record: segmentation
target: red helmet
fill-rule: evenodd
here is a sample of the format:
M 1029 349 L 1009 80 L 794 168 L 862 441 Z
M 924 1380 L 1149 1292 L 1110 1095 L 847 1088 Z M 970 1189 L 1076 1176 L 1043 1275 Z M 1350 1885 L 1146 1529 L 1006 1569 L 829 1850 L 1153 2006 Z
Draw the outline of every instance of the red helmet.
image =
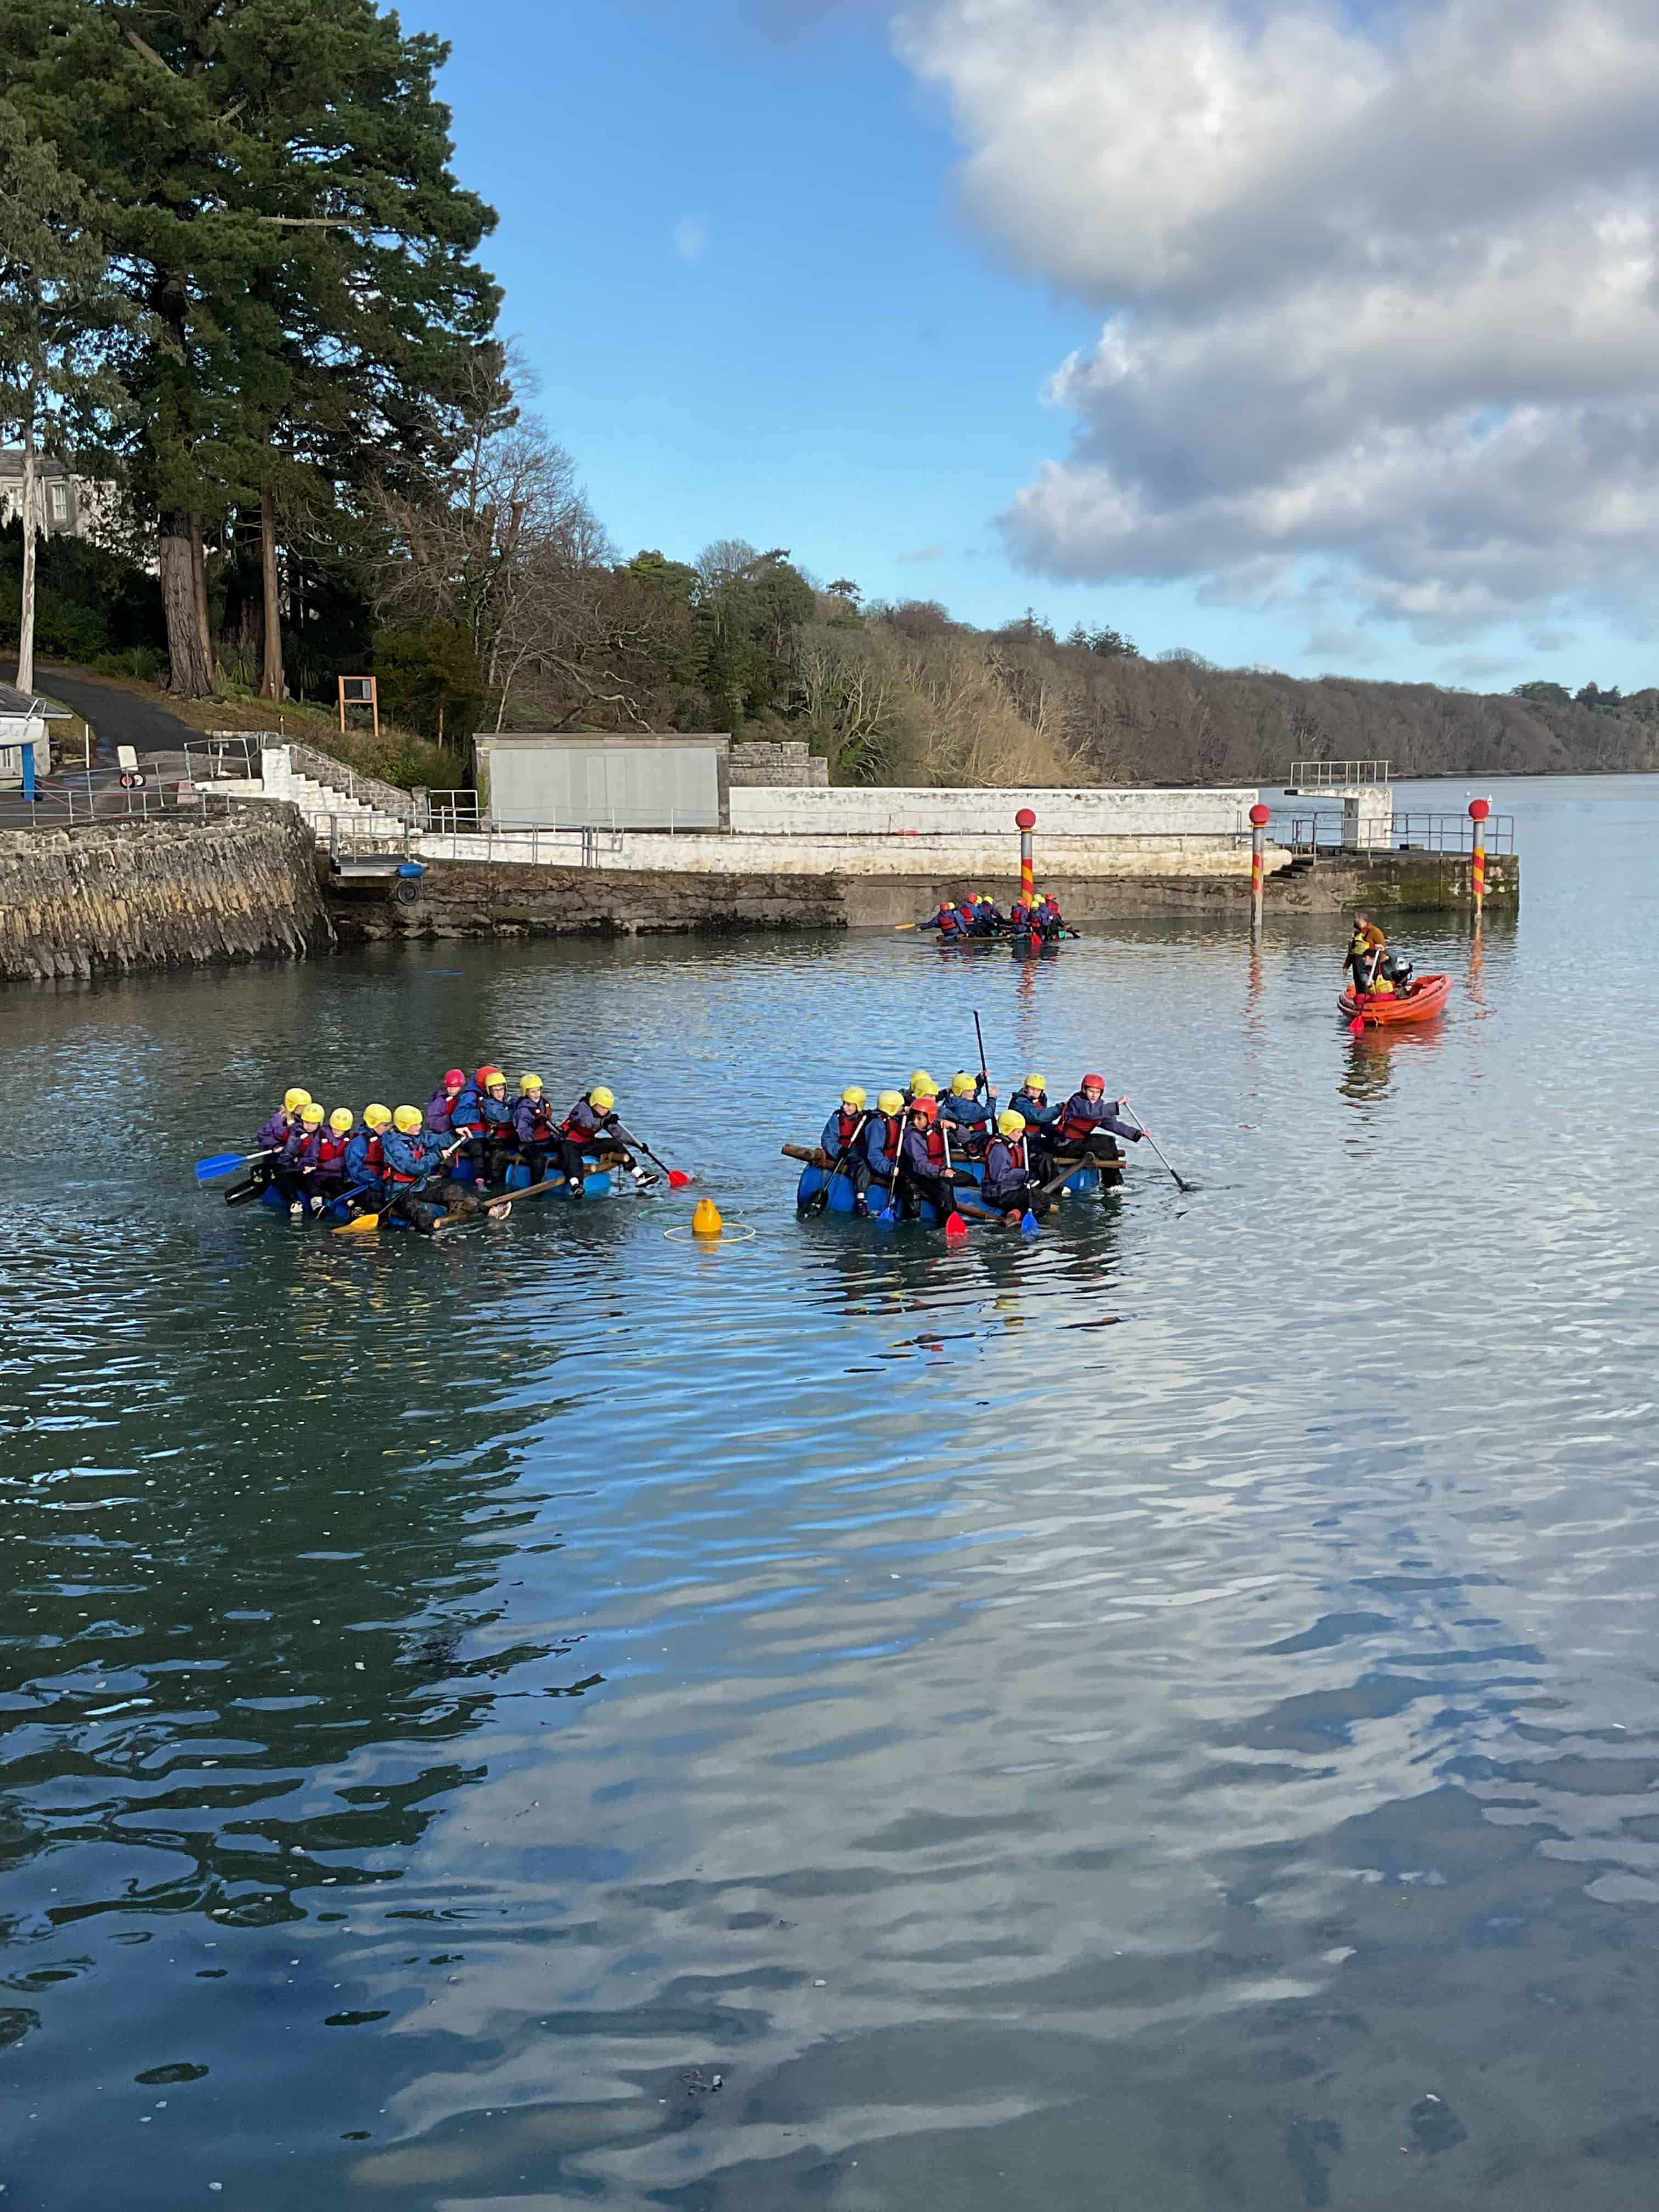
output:
M 465 1086 L 465 1079 L 464 1071 L 459 1068 L 452 1068 L 445 1073 L 443 1079 L 443 1089 L 458 1091 Z
M 924 1095 L 916 1098 L 912 1102 L 908 1110 L 913 1115 L 927 1121 L 936 1121 L 938 1115 L 938 1102 L 935 1097 Z
M 1091 1088 L 1097 1088 L 1103 1091 L 1106 1087 L 1103 1076 L 1097 1073 L 1085 1073 L 1081 1079 L 1080 1088 L 1085 1091 Z
M 480 1089 L 487 1087 L 491 1079 L 500 1077 L 501 1072 L 490 1064 L 484 1064 L 477 1070 L 474 1079 L 475 1085 Z

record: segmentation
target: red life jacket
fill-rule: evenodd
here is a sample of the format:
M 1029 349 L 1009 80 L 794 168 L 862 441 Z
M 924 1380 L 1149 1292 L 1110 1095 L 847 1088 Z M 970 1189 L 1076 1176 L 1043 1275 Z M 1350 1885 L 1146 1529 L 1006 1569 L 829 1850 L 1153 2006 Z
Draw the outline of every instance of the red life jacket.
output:
M 866 1117 L 860 1113 L 850 1112 L 843 1107 L 837 1109 L 837 1152 L 844 1152 L 852 1142 L 860 1123 Z
M 313 1162 L 308 1164 L 324 1170 L 337 1166 L 343 1159 L 350 1133 L 341 1135 L 331 1131 L 320 1134 L 317 1141 Z
M 1107 1109 L 1104 1097 L 1091 1109 L 1085 1095 L 1080 1092 L 1073 1097 L 1061 1110 L 1057 1127 L 1057 1135 L 1063 1141 L 1079 1143 L 1085 1141 L 1097 1132 Z
M 365 1148 L 364 1163 L 366 1169 L 378 1173 L 385 1170 L 384 1155 L 379 1133 L 370 1133 Z
M 949 1164 L 945 1135 L 943 1130 L 936 1122 L 924 1127 L 923 1135 L 930 1168 L 942 1170 Z
M 1004 1175 L 993 1176 L 993 1167 L 1001 1163 L 994 1161 L 993 1155 L 999 1149 L 1007 1156 L 1008 1175 L 1023 1176 L 1028 1173 L 1027 1140 L 1024 1136 L 1015 1139 L 999 1136 L 988 1148 L 986 1164 L 986 1177 L 988 1187 L 1007 1179 Z
M 871 1115 L 866 1137 L 872 1132 L 878 1133 L 874 1152 L 871 1156 L 872 1167 L 878 1166 L 874 1154 L 879 1154 L 881 1164 L 877 1170 L 884 1176 L 892 1174 L 902 1132 L 902 1119 L 877 1112 Z

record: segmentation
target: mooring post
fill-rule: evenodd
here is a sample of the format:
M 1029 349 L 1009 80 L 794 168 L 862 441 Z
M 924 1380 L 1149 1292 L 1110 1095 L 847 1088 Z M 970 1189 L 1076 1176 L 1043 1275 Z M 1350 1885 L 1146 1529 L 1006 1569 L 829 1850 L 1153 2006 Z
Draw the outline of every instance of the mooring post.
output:
M 1468 812 L 1473 825 L 1472 882 L 1475 919 L 1479 923 L 1483 912 L 1486 872 L 1486 821 L 1490 813 L 1490 803 L 1483 798 L 1469 801 Z
M 1251 872 L 1251 925 L 1253 936 L 1259 937 L 1262 931 L 1264 910 L 1264 863 L 1265 829 L 1271 817 L 1271 809 L 1259 802 L 1250 808 L 1249 817 L 1252 831 Z
M 1032 833 L 1037 818 L 1030 808 L 1021 808 L 1015 817 L 1016 825 L 1020 832 L 1020 902 L 1029 909 L 1034 900 L 1034 865 Z

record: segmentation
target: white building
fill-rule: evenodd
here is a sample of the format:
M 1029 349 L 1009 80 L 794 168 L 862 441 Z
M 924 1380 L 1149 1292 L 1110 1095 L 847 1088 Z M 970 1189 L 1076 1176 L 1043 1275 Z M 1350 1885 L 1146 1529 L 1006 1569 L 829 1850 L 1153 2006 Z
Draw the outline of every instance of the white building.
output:
M 95 538 L 106 532 L 118 515 L 119 502 L 118 488 L 110 482 L 77 473 L 72 465 L 43 453 L 36 458 L 37 509 L 43 536 Z M 24 455 L 19 447 L 0 447 L 0 527 L 21 519 Z

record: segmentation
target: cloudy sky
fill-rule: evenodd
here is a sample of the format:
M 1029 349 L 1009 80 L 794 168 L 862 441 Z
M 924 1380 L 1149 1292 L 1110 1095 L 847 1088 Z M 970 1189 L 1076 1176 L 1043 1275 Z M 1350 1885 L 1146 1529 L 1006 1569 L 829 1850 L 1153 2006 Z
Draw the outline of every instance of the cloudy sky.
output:
M 1639 0 L 1361 0 L 1346 9 L 1274 0 L 416 0 L 404 13 L 454 41 L 448 75 L 464 173 L 502 213 L 490 254 L 542 382 L 538 405 L 575 456 L 617 541 L 688 556 L 717 535 L 787 546 L 823 580 L 849 574 L 871 595 L 934 597 L 981 623 L 1024 610 L 1125 628 L 1147 652 L 1184 644 L 1225 662 L 1411 676 L 1496 689 L 1532 674 L 1636 684 L 1659 679 L 1651 587 L 1659 495 L 1659 8 Z

